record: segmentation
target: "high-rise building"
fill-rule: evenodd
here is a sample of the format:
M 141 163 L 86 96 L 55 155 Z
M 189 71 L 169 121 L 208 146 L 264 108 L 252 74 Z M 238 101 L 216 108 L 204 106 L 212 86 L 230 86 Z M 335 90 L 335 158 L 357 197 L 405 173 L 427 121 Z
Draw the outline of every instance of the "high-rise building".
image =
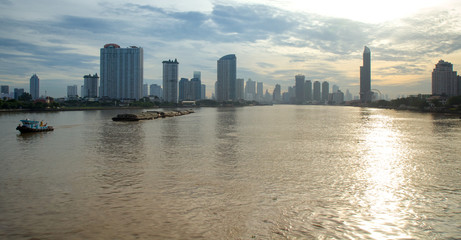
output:
M 371 83 L 371 53 L 369 48 L 365 46 L 364 48 L 363 57 L 363 66 L 360 67 L 360 98 L 361 102 L 369 102 L 372 100 Z
M 84 75 L 84 81 L 83 90 L 81 93 L 82 97 L 91 98 L 97 98 L 98 96 L 98 85 L 99 77 L 96 72 L 94 75 L 88 74 L 89 75 Z
M 142 98 L 143 97 L 148 97 L 149 93 L 149 88 L 148 84 L 143 84 Z
M 143 49 L 139 47 L 133 46 L 126 48 L 120 48 L 119 45 L 111 43 L 103 46 L 105 47 L 100 49 L 100 73 L 101 77 L 100 86 L 100 90 L 99 97 L 107 97 L 113 99 L 134 99 L 138 100 L 142 97 L 143 79 Z
M 178 102 L 178 66 L 179 64 L 176 58 L 174 61 L 170 60 L 166 61 L 163 61 L 163 100 L 167 102 L 176 103 Z
M 18 98 L 22 96 L 24 93 L 25 92 L 23 88 L 14 88 L 14 99 L 18 100 Z
M 30 93 L 33 100 L 38 99 L 40 97 L 39 94 L 39 79 L 37 75 L 35 73 L 30 79 Z
M 325 80 L 322 84 L 322 101 L 327 102 L 329 97 L 329 83 L 326 81 Z
M 249 78 L 246 83 L 245 88 L 245 100 L 251 101 L 255 100 L 256 94 L 256 82 L 251 80 L 251 78 Z
M 444 60 L 440 60 L 436 65 L 432 73 L 432 95 L 447 95 L 448 97 L 461 95 L 461 77 L 457 75 L 457 71 L 453 71 L 453 65 L 449 62 L 445 62 Z
M 328 101 L 332 104 L 342 104 L 344 101 L 344 93 L 339 90 L 336 90 L 338 91 L 329 94 L 329 98 Z
M 194 71 L 193 74 L 193 78 L 196 78 L 200 80 L 201 82 L 201 72 L 199 71 Z
M 150 87 L 150 95 L 156 97 L 161 98 L 163 96 L 162 91 L 162 89 L 160 85 L 155 84 L 151 84 Z
M 224 56 L 217 61 L 217 92 L 216 90 L 217 96 L 217 102 L 228 101 L 236 101 L 236 58 L 235 54 L 230 54 L 225 56 Z
M 206 99 L 206 85 L 205 84 L 201 84 L 201 99 Z
M 348 88 L 346 91 L 345 97 L 345 101 L 351 101 L 353 99 L 352 95 L 349 90 Z
M 190 83 L 188 79 L 186 78 L 181 78 L 179 82 L 179 91 L 178 100 L 181 101 L 187 100 L 191 100 L 190 94 L 191 95 Z
M 307 80 L 305 83 L 305 100 L 309 102 L 310 101 L 312 101 L 312 82 L 311 80 Z
M 298 104 L 303 104 L 305 101 L 305 77 L 306 76 L 299 74 L 295 76 L 295 100 L 296 98 L 295 103 Z
M 262 101 L 263 97 L 264 97 L 263 86 L 263 82 L 257 82 L 257 87 L 256 91 L 257 89 L 256 96 L 256 101 Z
M 9 86 L 7 85 L 1 85 L 1 94 L 3 94 L 8 95 L 9 93 Z
M 273 92 L 273 101 L 276 103 L 280 103 L 282 99 L 281 98 L 281 86 L 278 84 L 276 84 Z
M 201 98 L 201 82 L 199 78 L 195 78 L 195 77 L 191 79 L 189 83 L 190 85 L 190 100 L 200 100 Z
M 72 86 L 67 86 L 67 97 L 70 98 L 74 98 L 78 97 L 78 86 L 76 85 L 70 85 Z
M 318 103 L 321 99 L 321 87 L 320 87 L 321 85 L 319 81 L 315 81 L 313 85 L 313 99 L 314 101 L 318 101 Z
M 243 78 L 240 78 L 236 79 L 236 99 L 239 100 L 245 99 L 244 84 L 244 80 Z
M 332 93 L 338 92 L 339 90 L 339 88 L 335 83 L 332 87 Z

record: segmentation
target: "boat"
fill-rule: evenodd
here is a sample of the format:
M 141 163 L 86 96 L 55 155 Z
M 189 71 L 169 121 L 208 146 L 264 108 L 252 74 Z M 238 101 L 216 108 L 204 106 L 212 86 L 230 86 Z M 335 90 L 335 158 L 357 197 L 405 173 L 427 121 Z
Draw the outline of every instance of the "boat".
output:
M 52 131 L 55 129 L 51 126 L 47 126 L 46 122 L 44 125 L 43 121 L 38 121 L 27 119 L 23 119 L 25 120 L 20 120 L 21 122 L 22 123 L 17 126 L 16 130 L 19 130 L 21 133 L 38 132 Z

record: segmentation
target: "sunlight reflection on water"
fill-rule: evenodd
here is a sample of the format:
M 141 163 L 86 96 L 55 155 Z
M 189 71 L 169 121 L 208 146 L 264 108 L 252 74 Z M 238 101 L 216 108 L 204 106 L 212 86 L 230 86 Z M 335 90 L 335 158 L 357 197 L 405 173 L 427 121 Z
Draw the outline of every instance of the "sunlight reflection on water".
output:
M 18 135 L 14 131 L 19 115 L 0 115 L 0 120 L 5 128 L 5 140 L 0 147 L 2 154 L 0 173 L 0 238 L 13 239 L 35 238 L 44 239 L 191 239 L 335 239 L 460 238 L 459 227 L 461 220 L 461 177 L 460 164 L 461 120 L 434 115 L 376 109 L 320 106 L 272 106 L 241 108 L 203 108 L 188 116 L 132 123 L 114 122 L 110 120 L 118 111 L 68 112 L 37 115 L 57 127 L 54 132 L 29 136 Z

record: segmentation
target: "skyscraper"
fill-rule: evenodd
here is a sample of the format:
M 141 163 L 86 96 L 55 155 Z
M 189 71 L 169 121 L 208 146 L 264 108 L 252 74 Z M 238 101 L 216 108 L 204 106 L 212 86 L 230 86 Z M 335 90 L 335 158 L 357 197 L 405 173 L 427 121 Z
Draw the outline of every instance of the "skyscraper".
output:
M 149 85 L 147 84 L 143 84 L 143 88 L 142 97 L 148 97 L 149 93 Z
M 190 100 L 200 100 L 201 98 L 201 82 L 199 78 L 195 78 L 195 77 L 191 79 L 189 83 L 190 85 Z
M 206 85 L 205 84 L 201 84 L 201 99 L 206 99 Z
M 70 98 L 76 98 L 78 95 L 77 91 L 78 87 L 77 85 L 70 85 L 72 86 L 67 86 L 67 97 Z
M 282 99 L 281 98 L 281 86 L 278 84 L 276 84 L 273 92 L 273 101 L 276 103 L 280 103 Z
M 327 102 L 329 97 L 329 83 L 326 81 L 325 80 L 322 84 L 322 101 Z
M 189 96 L 189 89 L 190 91 L 189 80 L 186 78 L 182 78 L 179 80 L 179 84 L 178 88 L 179 90 L 178 97 L 178 101 L 180 102 L 186 100 L 190 100 L 188 96 Z
M 176 58 L 174 61 L 170 60 L 161 62 L 163 63 L 163 100 L 167 102 L 176 103 L 178 102 L 178 66 L 179 64 Z
M 256 101 L 262 101 L 264 95 L 263 88 L 263 82 L 257 82 L 257 87 L 256 91 L 257 89 L 256 96 Z
M 372 100 L 371 83 L 371 53 L 369 48 L 365 46 L 364 48 L 363 57 L 363 66 L 360 67 L 360 98 L 361 102 L 369 102 Z
M 193 74 L 193 78 L 198 78 L 201 82 L 201 72 L 199 71 L 194 71 Z
M 39 79 L 37 75 L 35 73 L 30 79 L 30 93 L 33 100 L 38 99 L 39 97 Z
M 162 91 L 162 89 L 160 85 L 155 84 L 151 84 L 150 87 L 150 95 L 156 97 L 161 98 L 163 96 Z
M 312 82 L 311 80 L 307 80 L 305 83 L 305 98 L 307 102 L 312 101 Z
M 251 101 L 255 100 L 256 94 L 256 82 L 251 80 L 251 78 L 249 78 L 246 83 L 245 88 L 245 100 L 247 100 Z
M 240 100 L 245 98 L 244 85 L 244 80 L 243 78 L 239 78 L 237 79 L 236 80 L 236 99 L 239 100 Z
M 96 72 L 94 75 L 88 74 L 89 75 L 84 75 L 84 83 L 81 95 L 85 98 L 94 98 L 98 97 L 97 92 L 98 94 L 98 85 L 99 77 Z
M 313 99 L 314 101 L 318 101 L 318 103 L 321 99 L 321 87 L 320 87 L 321 85 L 319 81 L 315 81 L 313 87 Z
M 303 104 L 305 99 L 305 76 L 300 74 L 299 74 L 295 76 L 295 100 L 296 98 L 295 103 L 298 104 Z
M 461 95 L 461 77 L 457 75 L 457 71 L 453 71 L 453 65 L 449 62 L 445 62 L 444 60 L 440 60 L 436 65 L 432 73 L 432 95 L 446 95 L 450 97 L 453 96 Z
M 133 46 L 126 48 L 120 48 L 119 45 L 111 43 L 103 46 L 105 47 L 100 49 L 100 73 L 101 77 L 100 86 L 100 90 L 99 97 L 108 97 L 114 99 L 134 99 L 138 100 L 142 97 L 143 79 L 143 49 L 139 47 Z
M 228 101 L 232 101 L 236 100 L 236 58 L 235 54 L 230 54 L 225 56 L 224 56 L 217 61 L 217 92 L 216 90 L 217 96 L 217 102 Z
M 9 93 L 9 86 L 7 85 L 1 85 L 1 94 L 3 94 L 8 95 Z

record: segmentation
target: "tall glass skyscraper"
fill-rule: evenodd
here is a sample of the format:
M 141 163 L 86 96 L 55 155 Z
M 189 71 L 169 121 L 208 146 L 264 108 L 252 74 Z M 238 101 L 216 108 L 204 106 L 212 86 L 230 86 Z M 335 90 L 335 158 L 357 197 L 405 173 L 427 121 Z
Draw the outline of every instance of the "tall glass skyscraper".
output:
M 236 97 L 236 58 L 235 54 L 231 54 L 224 56 L 217 61 L 217 85 L 216 83 L 217 88 L 216 92 L 217 96 L 216 97 L 218 102 L 227 101 L 233 101 L 237 100 Z
M 111 43 L 106 45 L 100 49 L 100 97 L 108 97 L 112 99 L 134 99 L 138 100 L 142 98 L 143 80 L 143 49 L 135 46 L 132 46 L 128 48 L 120 48 L 119 45 Z
M 163 63 L 163 100 L 167 102 L 176 103 L 178 103 L 178 66 L 179 64 L 176 58 L 174 61 L 170 60 L 161 62 Z
M 38 99 L 39 97 L 39 79 L 37 75 L 35 73 L 30 79 L 30 93 L 33 100 Z
M 371 83 L 371 53 L 369 48 L 365 46 L 364 48 L 363 57 L 363 66 L 360 67 L 360 98 L 361 102 L 369 102 L 372 100 Z

